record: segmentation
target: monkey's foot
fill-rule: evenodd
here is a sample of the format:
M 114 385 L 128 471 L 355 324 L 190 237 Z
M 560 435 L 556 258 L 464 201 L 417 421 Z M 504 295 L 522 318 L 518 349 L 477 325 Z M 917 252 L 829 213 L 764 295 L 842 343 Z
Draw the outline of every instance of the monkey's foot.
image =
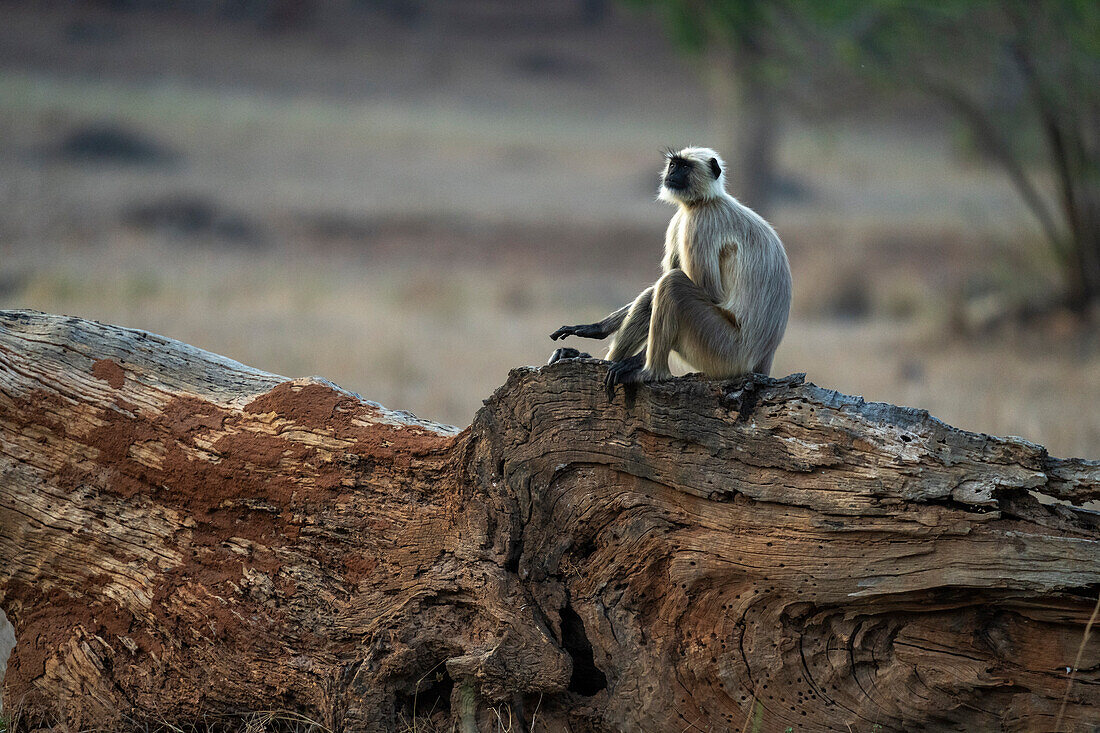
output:
M 615 384 L 637 384 L 656 380 L 654 376 L 644 368 L 645 360 L 645 352 L 638 354 L 616 362 L 612 363 L 605 378 L 605 386 L 610 400 L 613 396 Z
M 607 336 L 600 324 L 583 324 L 585 325 L 562 326 L 550 335 L 551 340 L 556 340 L 563 339 L 569 336 L 576 336 L 585 338 L 602 339 Z
M 574 348 L 568 347 L 564 347 L 554 350 L 546 365 L 550 365 L 565 359 L 592 358 L 587 352 L 582 352 Z

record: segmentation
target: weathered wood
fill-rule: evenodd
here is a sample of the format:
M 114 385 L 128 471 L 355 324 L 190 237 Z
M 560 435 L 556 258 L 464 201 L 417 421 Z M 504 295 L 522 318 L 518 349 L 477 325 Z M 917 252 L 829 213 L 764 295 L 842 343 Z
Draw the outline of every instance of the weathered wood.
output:
M 502 719 L 536 721 L 537 730 L 733 731 L 759 716 L 762 731 L 1051 730 L 1100 581 L 1100 518 L 1068 504 L 1100 498 L 1100 462 L 1053 459 L 1037 444 L 958 431 L 917 410 L 869 403 L 790 378 L 736 383 L 685 378 L 608 398 L 602 388 L 603 363 L 589 360 L 515 370 L 463 432 L 373 404 L 320 379 L 289 380 L 147 333 L 72 318 L 0 311 L 0 602 L 19 638 L 3 682 L 3 704 L 30 722 L 109 730 L 225 721 L 257 710 L 294 712 L 333 730 L 393 731 L 430 723 L 469 730 L 471 704 L 482 730 Z M 1093 730 L 1100 719 L 1100 643 L 1087 644 L 1067 705 L 1064 730 Z

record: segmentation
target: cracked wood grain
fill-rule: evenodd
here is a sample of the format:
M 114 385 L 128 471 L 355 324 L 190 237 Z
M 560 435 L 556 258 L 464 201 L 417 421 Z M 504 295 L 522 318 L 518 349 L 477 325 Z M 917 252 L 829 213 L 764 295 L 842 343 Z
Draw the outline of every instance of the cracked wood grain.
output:
M 1100 498 L 1100 462 L 1051 458 L 1040 445 L 959 431 L 916 409 L 869 403 L 791 378 L 718 383 L 690 377 L 607 397 L 602 388 L 603 362 L 576 359 L 540 369 L 517 368 L 463 432 L 361 399 L 321 379 L 287 379 L 145 332 L 34 312 L 0 311 L 0 603 L 19 639 L 3 681 L 3 702 L 36 723 L 112 731 L 274 709 L 296 711 L 334 731 L 404 731 L 414 715 L 439 725 L 489 728 L 502 708 L 549 731 L 740 730 L 758 701 L 767 731 L 1051 730 L 1100 580 L 1100 520 L 1081 504 Z M 1092 730 L 1100 717 L 1100 643 L 1087 644 L 1067 706 L 1064 730 Z

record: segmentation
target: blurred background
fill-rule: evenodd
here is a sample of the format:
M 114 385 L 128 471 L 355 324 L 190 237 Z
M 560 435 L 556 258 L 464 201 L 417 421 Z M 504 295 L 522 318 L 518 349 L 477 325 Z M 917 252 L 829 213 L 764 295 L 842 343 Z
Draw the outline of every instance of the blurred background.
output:
M 1039 441 L 1057 455 L 1100 458 L 1100 234 L 1097 168 L 1100 133 L 1100 10 L 1095 2 L 694 2 L 675 0 L 450 0 L 133 0 L 0 2 L 0 308 L 35 308 L 148 329 L 289 377 L 318 374 L 389 407 L 462 427 L 514 366 L 543 364 L 555 345 L 546 336 L 561 324 L 589 322 L 622 305 L 657 276 L 669 206 L 654 201 L 663 146 L 709 145 L 727 157 L 733 194 L 768 216 L 788 248 L 795 284 L 793 316 L 774 368 L 778 375 L 802 370 L 817 384 L 877 400 L 922 407 L 957 427 Z

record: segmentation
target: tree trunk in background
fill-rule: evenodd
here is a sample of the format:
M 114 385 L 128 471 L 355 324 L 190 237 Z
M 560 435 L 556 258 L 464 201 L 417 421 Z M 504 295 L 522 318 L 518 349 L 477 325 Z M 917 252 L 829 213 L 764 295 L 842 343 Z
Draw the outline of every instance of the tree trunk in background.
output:
M 1081 198 L 1079 220 L 1072 228 L 1071 238 L 1072 260 L 1067 266 L 1067 279 L 1069 283 L 1069 303 L 1074 310 L 1083 311 L 1100 306 L 1100 194 L 1097 190 L 1100 185 L 1091 181 L 1081 185 L 1079 193 Z
M 777 163 L 782 132 L 779 112 L 773 88 L 754 74 L 748 61 L 737 62 L 735 54 L 722 45 L 716 44 L 708 50 L 701 72 L 711 95 L 711 104 L 714 116 L 711 126 L 716 141 L 727 145 L 726 150 L 719 150 L 726 158 L 726 177 L 729 193 L 764 218 L 771 217 L 778 185 Z
M 738 189 L 732 193 L 743 203 L 766 218 L 772 217 L 777 188 L 777 163 L 778 147 L 781 134 L 776 95 L 768 84 L 750 79 L 745 80 L 741 94 L 741 105 L 738 123 L 740 128 L 737 161 L 738 167 L 736 179 Z
M 128 730 L 156 724 L 229 726 L 243 718 L 292 721 L 296 730 L 373 731 L 492 728 L 499 716 L 515 730 L 630 731 L 737 730 L 759 718 L 761 731 L 1052 730 L 1100 580 L 1100 530 L 1096 514 L 1036 497 L 1082 502 L 1100 497 L 1100 462 L 1053 459 L 1035 444 L 958 431 L 917 410 L 871 403 L 789 379 L 729 382 L 684 378 L 608 398 L 601 387 L 605 364 L 589 360 L 515 370 L 463 432 L 380 407 L 318 379 L 287 380 L 146 332 L 30 312 L 0 312 L 0 602 L 19 639 L 3 682 L 3 706 L 26 724 L 65 722 L 70 730 Z M 1100 716 L 1100 643 L 1085 646 L 1061 730 L 1090 731 Z
M 746 69 L 751 68 L 747 62 L 738 63 L 730 50 L 718 45 L 709 50 L 707 60 L 701 70 L 710 92 L 714 118 L 711 127 L 716 140 L 729 146 L 720 152 L 726 157 L 727 190 L 741 202 L 766 218 L 773 214 L 778 175 L 777 170 L 778 149 L 781 136 L 781 122 L 774 88 Z

